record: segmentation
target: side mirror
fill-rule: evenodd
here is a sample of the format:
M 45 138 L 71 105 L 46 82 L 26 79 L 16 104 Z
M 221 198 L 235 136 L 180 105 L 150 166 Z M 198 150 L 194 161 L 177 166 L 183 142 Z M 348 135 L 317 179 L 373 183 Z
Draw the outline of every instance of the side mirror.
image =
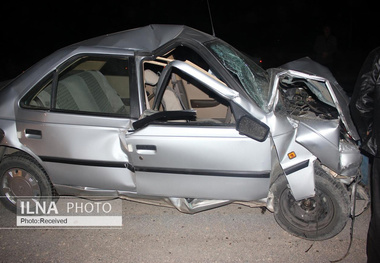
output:
M 266 140 L 270 130 L 268 126 L 260 121 L 251 117 L 247 116 L 242 116 L 238 121 L 237 126 L 237 130 L 238 130 L 240 134 L 245 135 L 253 139 L 261 142 Z

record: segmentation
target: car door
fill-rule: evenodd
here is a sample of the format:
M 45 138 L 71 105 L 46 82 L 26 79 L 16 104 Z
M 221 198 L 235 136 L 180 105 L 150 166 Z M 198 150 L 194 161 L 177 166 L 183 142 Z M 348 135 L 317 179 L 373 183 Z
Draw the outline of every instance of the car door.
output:
M 67 194 L 76 189 L 96 190 L 100 189 L 132 191 L 136 188 L 133 179 L 133 173 L 126 168 L 128 159 L 121 146 L 119 137 L 127 128 L 130 124 L 131 94 L 129 86 L 128 57 L 122 57 L 92 56 L 87 54 L 82 56 L 77 56 L 61 66 L 57 71 L 35 86 L 21 101 L 21 106 L 17 115 L 17 127 L 20 141 L 43 162 L 44 167 L 57 190 Z
M 184 62 L 175 61 L 166 66 L 158 83 L 156 99 L 154 108 L 145 113 L 142 119 L 134 123 L 135 129 L 126 134 L 125 143 L 130 161 L 136 174 L 137 193 L 144 195 L 177 197 L 240 200 L 252 200 L 267 197 L 271 167 L 271 140 L 269 139 L 267 126 L 247 113 L 243 116 L 236 117 L 239 106 L 233 100 L 239 101 L 238 93 L 230 89 L 210 75 Z M 183 97 L 178 97 L 168 84 L 173 74 L 178 74 L 185 84 L 197 89 L 208 95 L 209 100 L 214 100 L 218 103 L 207 103 L 211 106 L 221 104 L 229 110 L 235 107 L 235 118 L 226 117 L 224 121 L 220 119 L 220 114 L 215 118 L 210 114 L 202 113 L 208 118 L 200 118 L 192 119 L 196 114 L 195 110 L 185 109 L 183 105 L 192 103 L 183 103 Z M 265 131 L 262 136 L 247 136 L 249 128 L 244 127 L 244 122 L 262 127 Z M 238 125 L 242 127 L 238 132 Z M 193 98 L 187 98 L 190 102 Z M 215 108 L 209 111 L 214 112 Z

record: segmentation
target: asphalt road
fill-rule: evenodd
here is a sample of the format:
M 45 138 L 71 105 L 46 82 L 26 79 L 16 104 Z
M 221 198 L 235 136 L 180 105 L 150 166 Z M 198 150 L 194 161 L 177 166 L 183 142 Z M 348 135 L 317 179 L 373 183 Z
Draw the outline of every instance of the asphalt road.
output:
M 329 240 L 314 242 L 305 240 L 292 236 L 280 228 L 276 223 L 272 213 L 267 211 L 263 214 L 261 208 L 252 208 L 234 204 L 192 215 L 183 214 L 172 208 L 160 207 L 123 200 L 122 229 L 0 229 L 0 262 L 7 262 L 295 262 L 328 262 L 339 259 L 345 254 L 349 244 L 351 220 L 340 234 Z M 353 243 L 349 254 L 342 262 L 366 262 L 365 245 L 370 212 L 368 209 L 355 220 Z M 4 226 L 16 217 L 0 206 L 0 223 Z

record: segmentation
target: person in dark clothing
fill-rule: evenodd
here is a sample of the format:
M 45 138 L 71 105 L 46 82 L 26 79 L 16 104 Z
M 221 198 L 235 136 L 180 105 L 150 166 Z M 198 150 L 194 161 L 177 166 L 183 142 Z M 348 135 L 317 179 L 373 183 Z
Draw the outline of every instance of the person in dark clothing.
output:
M 380 262 L 380 152 L 377 147 L 380 142 L 380 46 L 369 54 L 362 67 L 354 89 L 350 104 L 351 116 L 357 128 L 362 141 L 361 148 L 364 153 L 373 157 L 372 171 L 370 180 L 371 194 L 371 217 L 367 237 L 367 256 L 368 262 Z
M 335 53 L 337 50 L 337 41 L 336 36 L 332 35 L 330 26 L 326 25 L 325 25 L 323 29 L 323 34 L 319 35 L 316 39 L 314 45 L 315 56 L 315 60 L 319 63 L 327 67 L 332 71 L 335 71 L 333 70 L 334 58 Z

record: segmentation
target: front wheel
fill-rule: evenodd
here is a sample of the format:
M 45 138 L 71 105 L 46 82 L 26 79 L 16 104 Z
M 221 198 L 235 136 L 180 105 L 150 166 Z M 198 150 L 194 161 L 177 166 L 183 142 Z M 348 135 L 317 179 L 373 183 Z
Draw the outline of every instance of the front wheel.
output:
M 272 186 L 272 190 L 274 197 L 274 215 L 277 222 L 283 229 L 296 236 L 310 240 L 323 240 L 331 238 L 341 232 L 345 225 L 349 217 L 349 211 L 350 201 L 348 192 L 343 185 L 329 176 L 326 172 L 316 165 L 315 178 L 315 195 L 316 196 L 298 201 L 294 199 L 285 176 L 280 176 Z

